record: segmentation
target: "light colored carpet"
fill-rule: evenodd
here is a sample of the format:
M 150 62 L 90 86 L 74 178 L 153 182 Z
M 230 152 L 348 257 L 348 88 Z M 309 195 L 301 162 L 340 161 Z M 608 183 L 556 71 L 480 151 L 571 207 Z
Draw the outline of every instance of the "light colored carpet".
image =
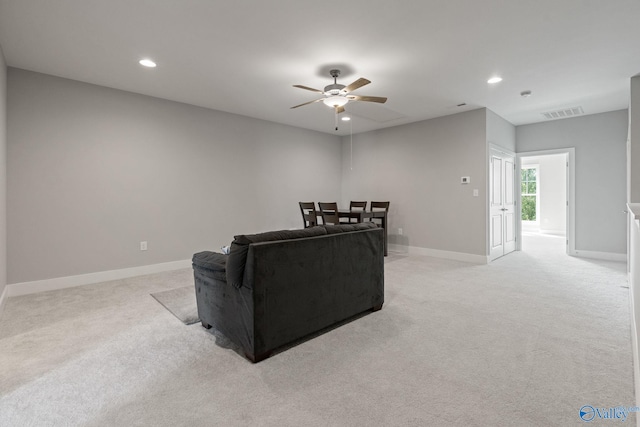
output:
M 195 288 L 193 284 L 190 285 L 150 294 L 154 298 L 182 322 L 187 325 L 193 324 L 199 321 L 197 310 L 197 306 L 195 294 Z
M 634 404 L 627 284 L 624 264 L 566 257 L 560 239 L 538 237 L 525 240 L 525 251 L 508 255 L 486 266 L 412 255 L 392 254 L 385 260 L 386 298 L 383 310 L 363 317 L 253 365 L 232 350 L 216 345 L 216 338 L 198 324 L 185 326 L 148 294 L 193 284 L 190 269 L 8 299 L 0 327 L 0 426 L 10 426 L 436 426 L 561 426 L 584 425 L 578 414 L 583 404 L 604 407 Z M 594 422 L 590 425 L 613 425 L 618 421 Z M 636 423 L 634 414 L 624 424 Z

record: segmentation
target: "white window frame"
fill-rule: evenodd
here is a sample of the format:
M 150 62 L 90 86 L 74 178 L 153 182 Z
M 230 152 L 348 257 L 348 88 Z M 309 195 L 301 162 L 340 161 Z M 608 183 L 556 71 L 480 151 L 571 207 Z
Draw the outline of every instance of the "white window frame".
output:
M 536 220 L 534 221 L 522 220 L 523 229 L 529 229 L 531 230 L 539 228 L 540 210 L 540 185 L 539 164 L 526 164 L 521 166 L 520 170 L 529 169 L 534 169 L 536 172 L 536 191 L 535 195 L 536 203 Z M 523 196 L 530 196 L 533 194 L 522 194 L 521 184 L 524 182 L 520 180 L 520 199 Z M 522 176 L 522 172 L 520 172 L 520 176 Z M 520 215 L 522 216 L 522 212 Z

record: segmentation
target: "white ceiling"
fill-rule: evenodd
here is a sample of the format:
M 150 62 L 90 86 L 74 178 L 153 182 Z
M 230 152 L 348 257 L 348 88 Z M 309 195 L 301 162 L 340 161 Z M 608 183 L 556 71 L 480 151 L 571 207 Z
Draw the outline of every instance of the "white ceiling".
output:
M 362 76 L 373 82 L 353 93 L 389 97 L 385 105 L 352 101 L 345 107 L 354 117 L 352 124 L 354 133 L 414 122 L 485 106 L 515 125 L 544 121 L 543 112 L 579 106 L 588 114 L 628 108 L 629 78 L 640 72 L 640 0 L 631 0 L 299 0 L 0 0 L 0 41 L 8 66 L 16 67 L 328 133 L 346 135 L 350 128 L 344 123 L 336 133 L 332 110 L 319 102 L 293 110 L 289 107 L 317 98 L 319 94 L 291 87 L 294 83 L 320 89 L 333 82 L 328 73 L 332 67 L 343 70 L 337 83 L 348 84 Z M 147 56 L 159 63 L 156 69 L 144 69 L 137 60 Z M 487 85 L 487 79 L 497 73 L 505 79 L 497 85 Z M 533 92 L 527 99 L 519 95 L 525 89 Z

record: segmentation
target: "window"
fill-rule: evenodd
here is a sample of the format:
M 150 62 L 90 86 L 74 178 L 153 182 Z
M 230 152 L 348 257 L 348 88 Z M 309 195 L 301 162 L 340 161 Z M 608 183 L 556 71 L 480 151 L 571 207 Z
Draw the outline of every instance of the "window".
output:
M 537 219 L 536 213 L 537 209 L 537 188 L 538 166 L 523 166 L 521 170 L 521 195 L 522 217 L 522 221 L 536 221 Z

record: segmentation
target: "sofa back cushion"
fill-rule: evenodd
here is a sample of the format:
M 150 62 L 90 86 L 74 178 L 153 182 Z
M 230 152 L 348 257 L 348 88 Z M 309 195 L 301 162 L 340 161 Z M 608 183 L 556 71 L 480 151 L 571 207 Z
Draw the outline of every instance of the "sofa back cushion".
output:
M 303 229 L 272 231 L 249 235 L 240 235 L 234 236 L 234 242 L 241 244 L 247 244 L 264 242 L 312 237 L 327 234 L 326 230 L 321 226 L 316 226 Z
M 234 236 L 234 241 L 231 243 L 230 250 L 226 265 L 226 272 L 227 282 L 236 288 L 240 288 L 242 285 L 249 244 L 262 242 L 305 238 L 326 235 L 328 231 L 322 226 L 316 226 L 303 229 L 273 231 L 250 235 L 240 235 Z
M 363 223 L 346 224 L 334 225 L 323 225 L 327 232 L 327 234 L 331 234 L 356 231 L 369 229 L 373 228 L 377 228 L 376 224 L 372 222 L 365 222 Z

